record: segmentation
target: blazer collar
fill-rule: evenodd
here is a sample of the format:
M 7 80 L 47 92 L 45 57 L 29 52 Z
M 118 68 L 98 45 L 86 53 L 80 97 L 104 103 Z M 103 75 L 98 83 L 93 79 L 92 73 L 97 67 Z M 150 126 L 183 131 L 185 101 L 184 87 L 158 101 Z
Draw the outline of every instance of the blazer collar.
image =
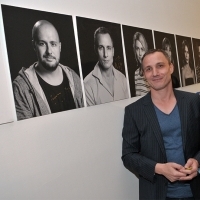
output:
M 182 91 L 174 90 L 174 93 L 177 100 L 177 104 L 178 106 L 180 119 L 181 125 L 181 130 L 183 145 L 183 149 L 185 152 L 186 141 L 188 140 L 186 140 L 188 120 L 187 121 L 188 106 L 183 92 Z
M 162 152 L 165 159 L 167 162 L 167 159 L 165 149 L 164 143 L 161 130 L 160 127 L 154 107 L 154 105 L 151 98 L 151 91 L 144 96 L 142 100 L 143 100 L 144 109 L 144 113 L 148 119 L 150 125 L 153 131 L 152 130 L 152 134 L 154 134 L 157 140 L 159 147 L 160 145 L 161 152 Z

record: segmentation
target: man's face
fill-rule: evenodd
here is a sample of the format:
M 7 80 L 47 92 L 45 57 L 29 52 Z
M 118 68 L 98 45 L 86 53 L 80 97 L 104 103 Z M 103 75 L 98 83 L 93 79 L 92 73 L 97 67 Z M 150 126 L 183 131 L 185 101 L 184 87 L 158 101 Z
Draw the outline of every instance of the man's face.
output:
M 143 46 L 139 40 L 136 40 L 135 47 L 135 49 L 138 61 L 141 63 L 141 60 L 144 54 L 145 54 L 145 50 Z
M 184 50 L 184 54 L 186 63 L 189 63 L 189 51 L 187 46 L 185 46 Z
M 54 71 L 57 67 L 59 63 L 60 58 L 61 44 L 59 40 L 59 37 L 57 32 L 53 26 L 48 24 L 44 24 L 38 28 L 36 38 L 35 36 L 35 41 L 33 41 L 34 48 L 36 52 L 38 60 L 39 66 L 43 66 L 46 70 L 50 71 Z
M 97 37 L 97 53 L 99 61 L 100 67 L 105 70 L 110 68 L 111 67 L 113 63 L 114 49 L 112 40 L 109 34 L 98 34 Z
M 161 52 L 156 52 L 146 56 L 143 60 L 143 67 L 144 75 L 151 88 L 152 89 L 158 91 L 163 89 L 168 86 L 171 81 L 171 75 L 173 72 L 173 68 L 174 70 L 173 64 L 169 64 L 168 60 L 165 57 Z

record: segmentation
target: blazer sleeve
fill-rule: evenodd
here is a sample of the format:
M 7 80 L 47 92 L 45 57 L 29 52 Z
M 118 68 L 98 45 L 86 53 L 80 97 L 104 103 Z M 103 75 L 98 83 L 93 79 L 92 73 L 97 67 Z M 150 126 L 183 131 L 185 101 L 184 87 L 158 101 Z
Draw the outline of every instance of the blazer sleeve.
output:
M 125 108 L 124 123 L 122 133 L 123 142 L 122 145 L 122 160 L 125 167 L 130 171 L 135 174 L 135 173 L 152 182 L 154 182 L 155 168 L 156 162 L 148 158 L 141 154 L 140 149 L 140 135 L 139 131 L 137 127 L 136 120 L 135 121 L 133 114 L 132 116 L 133 108 L 132 110 L 129 106 Z

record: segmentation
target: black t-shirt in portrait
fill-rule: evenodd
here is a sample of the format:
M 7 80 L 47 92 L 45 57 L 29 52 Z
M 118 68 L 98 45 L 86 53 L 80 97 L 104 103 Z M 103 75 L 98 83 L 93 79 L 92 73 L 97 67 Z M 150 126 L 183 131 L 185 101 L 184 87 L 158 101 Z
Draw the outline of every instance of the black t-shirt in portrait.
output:
M 63 76 L 63 80 L 61 84 L 56 86 L 53 86 L 44 81 L 40 76 L 36 73 L 40 84 L 43 90 L 47 100 L 52 113 L 74 109 L 76 108 L 74 100 L 69 83 L 68 79 L 65 72 L 62 69 Z

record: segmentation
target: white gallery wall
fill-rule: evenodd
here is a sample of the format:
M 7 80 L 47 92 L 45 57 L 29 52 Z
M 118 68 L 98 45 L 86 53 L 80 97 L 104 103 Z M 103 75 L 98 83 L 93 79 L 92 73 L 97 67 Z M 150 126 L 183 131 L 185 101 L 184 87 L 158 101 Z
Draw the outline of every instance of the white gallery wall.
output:
M 17 122 L 14 107 L 5 39 L 3 27 L 2 16 L 0 16 L 0 92 L 0 120 L 2 124 L 0 127 L 0 199 L 18 199 L 22 200 L 33 199 L 47 199 L 92 200 L 138 200 L 138 179 L 132 174 L 124 168 L 121 159 L 121 132 L 123 124 L 124 107 L 139 98 L 134 98 L 81 109 L 73 110 L 30 119 Z M 14 6 L 90 18 L 113 22 L 170 33 L 197 38 L 200 38 L 200 16 L 199 12 L 200 4 L 200 0 L 175 0 L 171 1 L 167 0 L 153 0 L 149 1 L 133 0 L 103 0 L 99 1 L 91 0 L 59 0 L 55 1 L 51 0 L 36 0 L 32 1 L 24 0 L 0 0 L 0 3 Z M 200 92 L 200 83 L 180 89 L 195 92 Z M 21 55 L 25 60 L 26 55 Z

